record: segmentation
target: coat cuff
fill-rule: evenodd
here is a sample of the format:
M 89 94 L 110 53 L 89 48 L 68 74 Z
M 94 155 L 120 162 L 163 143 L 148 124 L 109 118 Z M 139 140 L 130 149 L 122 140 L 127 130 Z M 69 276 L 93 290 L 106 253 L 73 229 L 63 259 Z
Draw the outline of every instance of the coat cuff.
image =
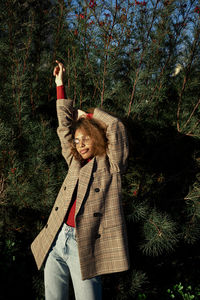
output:
M 62 99 L 66 99 L 65 90 L 64 85 L 60 85 L 62 86 L 57 86 L 57 100 Z

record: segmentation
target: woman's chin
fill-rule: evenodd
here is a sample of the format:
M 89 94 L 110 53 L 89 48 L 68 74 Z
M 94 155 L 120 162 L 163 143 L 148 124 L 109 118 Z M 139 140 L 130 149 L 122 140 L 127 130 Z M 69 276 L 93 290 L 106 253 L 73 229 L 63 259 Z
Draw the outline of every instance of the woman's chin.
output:
M 85 160 L 90 159 L 95 156 L 93 155 L 95 154 L 88 152 L 84 154 L 81 154 L 81 157 Z
M 90 152 L 85 152 L 87 153 L 80 153 L 81 157 L 84 159 L 88 159 L 90 156 Z

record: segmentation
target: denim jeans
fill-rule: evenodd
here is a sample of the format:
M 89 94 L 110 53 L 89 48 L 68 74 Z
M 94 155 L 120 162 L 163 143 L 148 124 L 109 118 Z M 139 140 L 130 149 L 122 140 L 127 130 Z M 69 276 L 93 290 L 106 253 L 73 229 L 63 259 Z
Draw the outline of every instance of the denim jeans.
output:
M 75 228 L 69 226 L 64 223 L 60 230 L 54 243 L 48 255 L 45 266 L 44 272 L 45 294 L 45 300 L 68 300 L 69 298 L 68 294 L 69 288 L 69 277 L 71 276 L 72 281 L 76 300 L 102 300 L 101 278 L 99 276 L 86 280 L 82 280 L 80 266 L 78 250 L 77 243 L 75 237 Z

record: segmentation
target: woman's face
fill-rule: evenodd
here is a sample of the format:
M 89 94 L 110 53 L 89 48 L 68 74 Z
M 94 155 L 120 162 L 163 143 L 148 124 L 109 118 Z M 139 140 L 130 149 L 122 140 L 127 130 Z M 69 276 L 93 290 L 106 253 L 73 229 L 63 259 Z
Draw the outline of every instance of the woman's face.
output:
M 75 133 L 74 142 L 76 146 L 76 148 L 78 152 L 84 160 L 85 159 L 89 159 L 93 157 L 95 152 L 95 148 L 94 141 L 91 137 L 87 135 L 85 131 L 81 129 L 77 129 Z

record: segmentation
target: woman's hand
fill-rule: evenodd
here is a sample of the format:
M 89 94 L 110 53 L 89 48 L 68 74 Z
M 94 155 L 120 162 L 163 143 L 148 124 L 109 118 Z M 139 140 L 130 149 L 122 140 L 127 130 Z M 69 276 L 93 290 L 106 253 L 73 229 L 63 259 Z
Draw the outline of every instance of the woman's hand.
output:
M 63 74 L 65 71 L 64 65 L 60 62 L 57 59 L 56 61 L 57 65 L 54 69 L 53 72 L 54 77 L 55 75 L 55 82 L 57 86 L 59 86 L 63 85 Z
M 73 117 L 75 121 L 76 121 L 81 118 L 86 118 L 87 114 L 87 113 L 79 109 L 75 109 L 74 112 L 74 117 Z
M 86 117 L 87 115 L 85 112 L 79 109 L 78 109 L 77 113 L 78 112 L 77 116 L 77 120 L 80 118 Z

